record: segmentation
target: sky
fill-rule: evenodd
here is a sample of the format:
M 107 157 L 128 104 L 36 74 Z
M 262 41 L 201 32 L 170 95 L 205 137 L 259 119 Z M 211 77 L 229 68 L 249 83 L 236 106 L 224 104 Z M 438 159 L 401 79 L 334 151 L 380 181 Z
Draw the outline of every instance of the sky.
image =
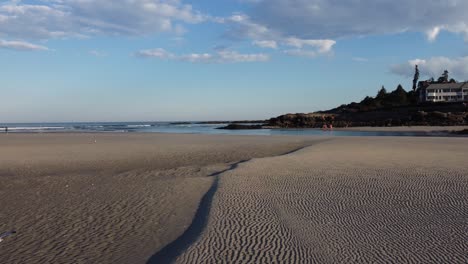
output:
M 391 91 L 401 83 L 406 90 L 411 89 L 415 63 L 419 65 L 422 79 L 437 78 L 446 68 L 457 81 L 468 80 L 468 0 L 210 0 L 0 0 L 0 122 L 67 122 L 229 120 L 264 119 L 287 113 L 310 112 L 332 108 L 342 104 L 361 100 L 367 95 L 374 96 L 382 85 Z

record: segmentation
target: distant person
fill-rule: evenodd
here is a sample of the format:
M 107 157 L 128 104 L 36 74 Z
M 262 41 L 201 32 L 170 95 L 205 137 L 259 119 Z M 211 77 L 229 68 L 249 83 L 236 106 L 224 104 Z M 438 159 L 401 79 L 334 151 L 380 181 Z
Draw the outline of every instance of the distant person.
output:
M 331 123 L 329 126 L 329 130 L 333 130 L 333 125 Z
M 8 127 L 6 125 L 5 129 L 5 133 L 8 133 Z

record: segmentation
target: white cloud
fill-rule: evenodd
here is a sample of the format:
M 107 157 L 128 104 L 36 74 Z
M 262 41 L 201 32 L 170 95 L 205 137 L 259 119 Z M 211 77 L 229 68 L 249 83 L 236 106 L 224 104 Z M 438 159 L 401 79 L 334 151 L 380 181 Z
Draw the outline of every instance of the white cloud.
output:
M 48 48 L 44 46 L 33 44 L 28 42 L 20 41 L 12 41 L 0 40 L 0 48 L 16 50 L 23 51 L 44 51 L 48 50 Z
M 291 56 L 305 57 L 308 58 L 314 58 L 318 55 L 317 52 L 309 50 L 297 49 L 291 49 L 289 50 L 285 50 L 284 53 Z
M 247 15 L 243 14 L 235 14 L 225 19 L 221 20 L 221 22 L 226 24 L 230 27 L 226 34 L 227 37 L 234 39 L 242 39 L 265 40 L 265 39 L 274 40 L 280 37 L 277 33 L 267 27 L 257 23 L 254 23 Z
M 448 70 L 452 79 L 452 77 L 459 80 L 468 80 L 468 56 L 464 57 L 453 58 L 443 57 L 434 57 L 427 59 L 418 59 L 410 60 L 405 63 L 391 66 L 391 71 L 392 73 L 406 77 L 412 77 L 414 73 L 414 66 L 417 65 L 420 71 L 421 76 L 429 77 L 433 77 L 436 79 L 442 74 L 444 70 Z
M 313 58 L 319 55 L 323 55 L 331 53 L 333 47 L 336 43 L 336 41 L 328 39 L 307 39 L 285 34 L 260 24 L 253 22 L 250 17 L 244 14 L 234 14 L 221 22 L 229 25 L 229 29 L 226 34 L 229 38 L 245 40 L 244 39 L 253 40 L 253 45 L 264 48 L 276 49 L 280 48 L 285 53 L 289 55 Z M 295 49 L 291 49 L 292 46 Z
M 218 51 L 217 53 L 217 57 L 219 57 L 219 61 L 222 62 L 264 62 L 269 60 L 270 58 L 268 55 L 264 54 L 242 54 L 234 51 L 230 51 L 224 50 L 222 51 Z
M 143 50 L 136 53 L 137 57 L 149 58 L 153 58 L 167 60 L 173 60 L 190 62 L 195 63 L 230 63 L 253 62 L 264 62 L 269 60 L 270 58 L 268 55 L 260 53 L 258 54 L 245 54 L 239 53 L 235 51 L 225 50 L 219 50 L 214 53 L 196 53 L 181 55 L 177 55 L 160 48 L 155 49 Z
M 273 40 L 255 40 L 254 42 L 253 40 L 253 45 L 263 48 L 267 48 L 276 49 L 278 48 L 277 42 Z
M 464 0 L 378 0 L 362 0 L 356 1 L 334 0 L 271 0 L 252 3 L 249 15 L 251 22 L 258 24 L 280 33 L 293 35 L 303 39 L 335 39 L 339 38 L 379 34 L 389 34 L 409 31 L 426 33 L 429 40 L 435 40 L 440 31 L 447 31 L 464 35 L 468 42 L 468 17 L 465 13 L 468 9 L 468 1 Z
M 194 63 L 208 63 L 217 62 L 213 59 L 215 58 L 212 54 L 206 53 L 199 54 L 195 53 L 191 53 L 193 54 L 183 55 L 176 57 L 175 58 L 180 60 Z
M 312 47 L 317 48 L 319 53 L 326 53 L 330 52 L 332 48 L 336 43 L 336 41 L 332 40 L 325 40 L 319 39 L 321 40 L 309 39 L 300 39 L 295 37 L 291 37 L 284 40 L 285 44 L 296 48 L 301 49 L 305 46 L 309 46 Z
M 173 54 L 161 48 L 158 48 L 154 49 L 150 49 L 138 51 L 136 54 L 137 56 L 142 57 L 154 58 L 163 59 L 171 59 L 175 57 Z
M 428 30 L 426 33 L 428 40 L 431 42 L 435 41 L 441 30 L 441 27 L 437 26 L 433 28 Z
M 172 32 L 176 34 L 182 34 L 185 30 L 181 23 L 199 23 L 205 21 L 207 17 L 193 9 L 190 5 L 184 4 L 179 0 L 122 0 L 118 1 L 112 0 L 37 0 L 34 5 L 21 1 L 8 1 L 0 5 L 0 35 L 22 39 L 43 39 L 73 37 L 81 37 L 99 35 L 143 35 L 161 32 Z

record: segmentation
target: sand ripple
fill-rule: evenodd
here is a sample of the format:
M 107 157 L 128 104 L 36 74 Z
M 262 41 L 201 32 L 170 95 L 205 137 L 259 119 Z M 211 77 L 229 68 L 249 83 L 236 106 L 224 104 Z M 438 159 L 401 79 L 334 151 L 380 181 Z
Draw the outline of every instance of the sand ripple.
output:
M 468 166 L 465 161 L 468 151 L 464 140 L 400 139 L 335 139 L 286 156 L 258 159 L 240 165 L 238 169 L 221 175 L 217 192 L 214 197 L 207 226 L 198 239 L 177 259 L 177 263 L 468 263 L 467 229 L 468 225 Z
M 0 134 L 0 233 L 10 230 L 17 230 L 17 234 L 0 243 L 0 264 L 29 263 L 144 263 L 155 253 L 179 237 L 190 226 L 201 200 L 214 181 L 213 173 L 228 169 L 232 163 L 241 160 L 280 154 L 308 144 L 306 140 L 295 137 L 262 137 L 150 134 L 127 133 L 123 134 Z

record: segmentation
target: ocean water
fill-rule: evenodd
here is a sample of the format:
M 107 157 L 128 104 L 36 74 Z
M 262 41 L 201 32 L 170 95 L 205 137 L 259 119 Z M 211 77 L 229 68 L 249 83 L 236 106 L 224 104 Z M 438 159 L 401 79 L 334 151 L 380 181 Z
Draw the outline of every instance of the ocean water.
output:
M 98 123 L 0 123 L 0 133 L 5 132 L 5 127 L 8 127 L 8 133 L 39 133 L 70 132 L 85 133 L 94 132 L 107 133 L 105 132 L 124 133 L 178 133 L 201 134 L 216 134 L 239 135 L 307 135 L 330 136 L 450 136 L 450 134 L 445 132 L 379 132 L 341 131 L 337 130 L 331 131 L 323 131 L 320 129 L 269 129 L 247 130 L 221 130 L 216 128 L 227 125 L 225 124 L 198 124 L 196 121 L 189 124 L 179 124 L 167 122 L 102 122 Z

